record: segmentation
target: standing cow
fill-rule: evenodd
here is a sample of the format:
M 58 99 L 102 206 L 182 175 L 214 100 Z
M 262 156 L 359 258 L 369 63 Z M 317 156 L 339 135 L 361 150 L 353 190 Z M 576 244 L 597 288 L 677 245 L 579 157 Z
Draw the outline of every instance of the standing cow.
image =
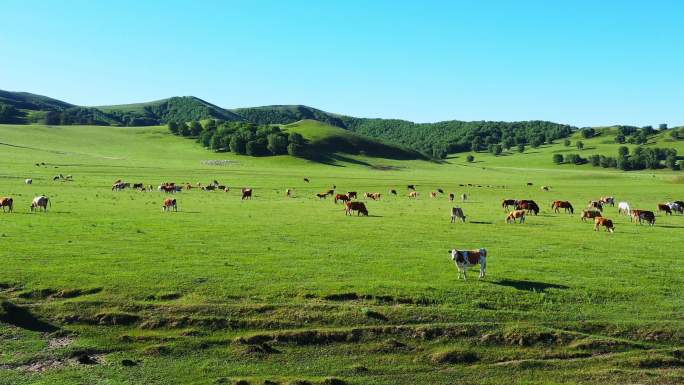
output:
M 25 184 L 30 185 L 31 185 L 33 181 L 31 180 L 33 179 L 28 178 L 30 179 L 25 179 Z
M 50 202 L 48 197 L 41 195 L 42 196 L 35 197 L 32 202 L 30 208 L 31 212 L 39 210 L 41 208 L 42 208 L 45 213 L 48 209 L 48 204 L 51 208 L 51 202 Z
M 486 261 L 487 253 L 486 249 L 482 248 L 478 250 L 459 250 L 453 249 L 449 251 L 451 258 L 456 264 L 458 271 L 459 280 L 462 273 L 464 280 L 467 280 L 467 268 L 480 264 L 480 273 L 479 278 L 485 278 L 486 272 Z
M 240 191 L 242 191 L 242 195 L 241 200 L 250 199 L 251 201 L 253 189 L 249 188 L 244 188 Z
M 1 198 L 0 199 L 0 208 L 1 206 L 4 213 L 7 206 L 9 212 L 12 212 L 13 210 L 13 198 L 9 197 L 3 197 Z
M 451 223 L 455 223 L 457 219 L 460 219 L 464 224 L 466 220 L 466 216 L 464 214 L 463 210 L 459 207 L 452 207 L 451 212 Z
M 607 232 L 613 233 L 615 228 L 613 223 L 612 220 L 604 217 L 596 217 L 595 220 L 594 230 L 599 232 L 600 226 L 604 226 Z
M 172 210 L 177 212 L 177 203 L 176 199 L 168 198 L 166 198 L 163 203 L 162 210 L 162 211 L 167 212 Z
M 348 201 L 346 202 L 345 203 L 345 215 L 352 215 L 353 211 L 357 211 L 357 216 L 362 215 L 368 216 L 368 211 L 364 203 L 363 202 L 353 201 Z

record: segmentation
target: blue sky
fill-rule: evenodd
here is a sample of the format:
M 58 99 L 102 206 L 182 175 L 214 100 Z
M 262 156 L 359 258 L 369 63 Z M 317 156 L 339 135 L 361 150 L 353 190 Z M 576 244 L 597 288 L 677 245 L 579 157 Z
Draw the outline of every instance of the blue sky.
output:
M 83 105 L 96 105 L 148 101 L 176 95 L 194 95 L 226 108 L 274 104 L 305 104 L 333 112 L 364 117 L 400 118 L 421 122 L 445 120 L 519 120 L 542 119 L 578 125 L 633 124 L 684 124 L 684 1 L 269 1 L 51 1 L 3 0 L 0 6 L 0 89 L 28 91 Z

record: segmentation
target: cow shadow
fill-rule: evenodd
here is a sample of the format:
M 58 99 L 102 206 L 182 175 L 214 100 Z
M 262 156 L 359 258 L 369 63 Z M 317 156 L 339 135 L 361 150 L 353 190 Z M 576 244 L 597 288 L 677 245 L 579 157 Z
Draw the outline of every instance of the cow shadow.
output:
M 40 320 L 27 310 L 12 303 L 6 301 L 1 304 L 4 314 L 0 314 L 0 321 L 7 323 L 26 330 L 40 332 L 53 332 L 59 329 L 57 327 L 46 322 Z
M 470 221 L 467 223 L 476 224 L 484 224 L 489 225 L 493 224 L 492 222 L 482 221 Z
M 566 289 L 570 287 L 564 285 L 533 281 L 518 280 L 506 279 L 497 281 L 492 281 L 491 283 L 502 286 L 512 287 L 518 290 L 528 291 L 535 292 L 544 292 L 548 289 Z

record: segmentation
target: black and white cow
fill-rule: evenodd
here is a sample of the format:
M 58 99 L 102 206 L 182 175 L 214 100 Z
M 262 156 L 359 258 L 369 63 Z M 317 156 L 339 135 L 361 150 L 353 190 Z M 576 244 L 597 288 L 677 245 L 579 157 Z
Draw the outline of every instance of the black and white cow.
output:
M 486 274 L 486 261 L 487 253 L 486 249 L 482 248 L 478 250 L 461 250 L 453 249 L 449 251 L 451 258 L 455 263 L 458 270 L 458 278 L 463 275 L 464 280 L 467 280 L 466 273 L 467 275 L 467 269 L 476 265 L 480 265 L 480 272 L 479 279 L 484 278 Z

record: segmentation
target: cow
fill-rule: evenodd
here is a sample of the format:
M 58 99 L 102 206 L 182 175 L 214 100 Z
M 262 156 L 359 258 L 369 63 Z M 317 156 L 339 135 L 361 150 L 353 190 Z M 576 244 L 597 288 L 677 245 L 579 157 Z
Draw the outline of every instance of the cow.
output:
M 319 199 L 323 199 L 327 198 L 328 194 L 326 193 L 317 193 L 315 194 Z
M 466 216 L 464 214 L 463 210 L 459 207 L 452 207 L 451 212 L 451 223 L 455 223 L 456 219 L 460 219 L 464 224 L 466 220 Z
M 550 191 L 550 187 L 548 186 L 542 186 L 541 189 L 543 191 L 548 191 L 546 192 Z
M 600 227 L 604 226 L 608 232 L 613 233 L 615 228 L 613 223 L 611 219 L 606 218 L 602 217 L 598 217 L 594 218 L 594 229 L 595 231 L 599 231 Z
M 336 194 L 334 198 L 334 202 L 336 205 L 338 201 L 340 201 L 345 202 L 350 201 L 350 197 L 348 195 L 342 194 Z
M 664 211 L 666 214 L 667 215 L 672 215 L 672 211 L 669 205 L 665 204 L 660 204 L 660 202 L 657 206 L 658 212 Z
M 42 196 L 35 197 L 32 202 L 30 206 L 30 210 L 31 212 L 39 210 L 42 207 L 45 213 L 48 209 L 48 204 L 51 208 L 51 202 L 50 202 L 48 197 L 41 195 Z
M 437 194 L 437 192 L 430 192 L 430 197 L 432 198 L 436 198 Z
M 631 215 L 631 212 L 629 204 L 626 202 L 619 202 L 618 205 L 618 213 L 620 214 L 627 215 Z
M 223 191 L 226 193 L 228 193 L 230 190 L 230 188 L 226 186 Z
M 291 197 L 292 196 L 292 192 L 291 189 L 286 189 L 286 195 L 287 197 Z
M 407 189 L 412 190 L 416 191 L 415 190 L 415 185 L 407 185 Z
M 616 206 L 615 205 L 615 200 L 613 196 L 602 196 L 599 201 L 604 205 L 609 205 L 612 207 Z
M 203 189 L 201 190 L 206 191 L 214 191 L 218 188 L 215 185 L 211 184 L 201 188 Z
M 452 202 L 455 200 L 455 194 L 453 193 L 449 193 L 449 201 Z
M 162 211 L 166 212 L 172 210 L 177 212 L 177 203 L 176 199 L 168 198 L 166 198 L 163 203 L 162 210 Z
M 350 199 L 354 198 L 352 199 L 357 199 L 357 192 L 355 191 L 351 191 L 347 193 L 347 195 Z
M 175 193 L 176 191 L 176 186 L 168 184 L 163 184 L 158 186 L 158 190 L 163 192 L 170 193 Z
M 32 184 L 32 179 L 28 178 L 30 179 L 25 179 L 25 184 L 30 185 Z
M 519 202 L 518 200 L 508 199 L 504 199 L 502 202 L 502 208 L 507 211 L 511 205 L 512 206 L 515 207 L 518 203 Z
M 1 206 L 4 213 L 7 206 L 9 212 L 12 212 L 13 210 L 13 198 L 9 197 L 1 197 L 0 200 L 0 208 Z
M 592 208 L 593 209 L 586 209 L 582 211 L 581 219 L 582 221 L 586 221 L 586 219 L 593 219 L 601 216 L 601 212 L 597 210 Z
M 527 182 L 527 186 L 533 186 L 533 183 L 531 182 Z
M 519 210 L 525 210 L 529 213 L 532 212 L 536 217 L 540 211 L 540 209 L 538 205 L 532 200 L 520 200 L 514 209 Z
M 486 249 L 482 248 L 478 250 L 459 250 L 455 249 L 449 250 L 450 258 L 455 262 L 458 272 L 458 278 L 459 280 L 462 273 L 464 281 L 467 280 L 467 269 L 476 265 L 480 265 L 480 272 L 479 277 L 480 279 L 485 278 L 486 272 L 486 261 L 487 253 Z
M 326 193 L 327 195 L 334 196 L 335 192 L 335 190 L 333 189 L 329 189 L 331 190 L 327 190 Z
M 408 196 L 410 198 L 417 198 L 418 194 L 416 191 L 411 191 Z
M 566 214 L 568 211 L 572 214 L 574 214 L 574 209 L 570 202 L 568 201 L 554 201 L 552 204 L 552 209 L 557 213 L 559 213 L 560 208 L 564 208 Z
M 655 215 L 652 211 L 635 209 L 631 211 L 631 216 L 630 220 L 636 223 L 641 224 L 645 220 L 649 225 L 653 226 L 656 220 Z
M 461 194 L 461 201 L 463 202 L 467 201 L 468 197 L 466 193 L 462 193 L 464 194 Z
M 302 179 L 304 180 L 304 182 L 308 183 L 311 181 L 307 178 Z
M 390 195 L 391 194 L 396 196 L 397 195 L 397 191 L 395 189 L 391 189 L 390 191 Z
M 439 188 L 437 190 L 440 194 L 444 194 L 444 193 L 443 189 Z
M 251 201 L 253 190 L 250 188 L 243 188 L 242 190 L 241 188 L 242 195 L 241 200 L 250 199 Z
M 674 213 L 675 212 L 676 212 L 680 214 L 684 214 L 684 206 L 676 202 L 668 202 L 666 203 Z
M 133 186 L 133 188 L 139 190 L 144 189 L 144 184 L 142 183 L 134 183 Z
M 525 210 L 515 210 L 510 212 L 509 212 L 507 216 L 506 217 L 506 223 L 516 223 L 516 219 L 518 219 L 520 224 L 522 224 L 525 222 L 526 212 Z
M 593 201 L 589 201 L 588 208 L 595 208 L 602 212 L 603 210 L 603 204 L 601 201 L 597 201 L 591 200 Z
M 128 183 L 120 182 L 116 183 L 112 186 L 112 191 L 119 191 L 124 189 L 127 188 Z
M 362 214 L 366 216 L 368 216 L 368 211 L 364 203 L 363 202 L 353 201 L 349 201 L 345 202 L 345 215 L 349 215 L 351 216 L 353 211 L 357 211 L 357 216 L 361 215 Z

